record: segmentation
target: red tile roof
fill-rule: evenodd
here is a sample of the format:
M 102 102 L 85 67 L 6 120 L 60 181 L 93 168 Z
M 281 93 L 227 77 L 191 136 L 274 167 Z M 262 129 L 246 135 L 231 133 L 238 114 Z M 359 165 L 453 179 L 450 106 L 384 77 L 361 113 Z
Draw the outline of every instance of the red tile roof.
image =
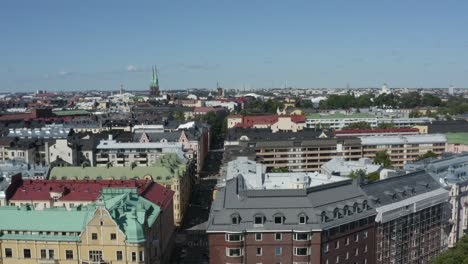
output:
M 18 186 L 9 200 L 22 201 L 47 201 L 52 199 L 50 192 L 62 193 L 58 201 L 96 201 L 100 195 L 103 188 L 137 188 L 140 195 L 164 209 L 169 205 L 172 199 L 174 192 L 155 182 L 143 180 L 24 180 L 22 184 Z

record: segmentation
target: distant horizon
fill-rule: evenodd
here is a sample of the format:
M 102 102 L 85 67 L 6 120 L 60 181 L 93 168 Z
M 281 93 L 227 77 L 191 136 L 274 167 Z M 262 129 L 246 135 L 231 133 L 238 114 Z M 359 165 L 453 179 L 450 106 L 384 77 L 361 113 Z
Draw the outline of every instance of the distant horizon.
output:
M 428 0 L 422 4 L 417 1 L 345 1 L 341 0 L 319 1 L 298 0 L 293 2 L 260 0 L 256 1 L 227 1 L 211 0 L 189 1 L 162 1 L 142 0 L 137 2 L 120 0 L 108 1 L 61 1 L 45 0 L 27 2 L 6 0 L 0 10 L 0 29 L 2 40 L 0 44 L 0 92 L 47 90 L 54 91 L 84 90 L 91 86 L 93 90 L 115 90 L 122 84 L 129 90 L 144 90 L 151 82 L 151 66 L 156 65 L 159 71 L 161 88 L 169 90 L 185 87 L 214 87 L 218 81 L 221 86 L 240 90 L 243 85 L 255 87 L 307 87 L 311 84 L 317 87 L 346 87 L 347 82 L 353 87 L 374 87 L 386 82 L 393 87 L 468 87 L 468 36 L 463 28 L 468 22 L 468 2 Z

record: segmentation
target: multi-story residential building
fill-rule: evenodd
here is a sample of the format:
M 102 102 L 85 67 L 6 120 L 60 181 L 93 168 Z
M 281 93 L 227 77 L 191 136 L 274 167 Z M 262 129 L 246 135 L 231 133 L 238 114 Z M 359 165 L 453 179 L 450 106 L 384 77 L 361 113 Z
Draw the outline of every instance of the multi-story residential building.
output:
M 74 166 L 79 165 L 79 157 L 78 146 L 74 145 L 74 144 L 69 142 L 68 139 L 58 139 L 49 146 L 49 142 L 46 142 L 44 147 L 48 151 L 45 156 L 46 162 L 48 164 L 54 163 L 56 161 L 61 161 L 65 162 L 70 165 Z
M 377 222 L 375 256 L 377 264 L 404 264 L 429 263 L 429 260 L 445 249 L 445 231 L 447 224 L 447 209 L 449 193 L 438 184 L 429 174 L 421 171 L 401 176 L 393 177 L 360 186 L 368 196 L 370 205 L 377 210 L 376 222 Z
M 321 166 L 321 172 L 327 175 L 333 176 L 338 176 L 347 177 L 353 172 L 360 170 L 364 171 L 367 174 L 375 172 L 379 172 L 382 168 L 382 166 L 378 164 L 373 164 L 372 160 L 368 158 L 362 158 L 357 161 L 347 161 L 342 157 L 335 157 Z
M 417 125 L 428 123 L 434 121 L 434 119 L 425 117 L 417 118 L 391 118 L 377 117 L 374 115 L 366 113 L 359 113 L 355 114 L 333 114 L 329 115 L 313 114 L 306 116 L 306 126 L 309 128 L 326 128 L 338 130 L 342 129 L 351 124 L 359 122 L 365 122 L 369 124 L 372 128 L 377 128 L 379 124 L 385 123 L 392 124 L 397 128 L 407 127 L 411 127 Z
M 274 132 L 287 131 L 291 131 L 296 132 L 305 129 L 305 117 L 302 115 L 274 115 L 256 116 L 252 116 L 232 115 L 227 117 L 227 128 L 270 128 Z
M 359 138 L 330 139 L 325 133 L 319 131 L 307 130 L 296 132 L 288 132 L 274 133 L 266 131 L 266 129 L 254 129 L 246 130 L 230 129 L 225 144 L 225 160 L 228 161 L 236 158 L 236 155 L 245 156 L 247 152 L 254 152 L 256 160 L 266 165 L 268 170 L 286 167 L 290 172 L 311 171 L 320 171 L 320 167 L 334 157 L 341 156 L 348 160 L 357 160 L 362 157 L 362 150 Z
M 49 180 L 114 180 L 118 181 L 131 179 L 142 180 L 147 180 L 154 181 L 174 191 L 173 207 L 174 215 L 174 222 L 178 227 L 183 220 L 184 214 L 189 203 L 189 199 L 191 190 L 191 183 L 194 172 L 193 168 L 183 160 L 174 154 L 168 154 L 160 157 L 157 162 L 150 166 L 130 167 L 89 167 L 85 166 L 55 167 L 50 171 Z
M 406 164 L 404 169 L 410 172 L 415 171 L 424 170 L 428 173 L 443 187 L 449 191 L 451 211 L 450 218 L 450 232 L 447 238 L 447 243 L 450 248 L 454 247 L 461 237 L 468 233 L 468 154 L 452 155 L 438 159 L 429 159 L 413 163 Z
M 337 130 L 333 131 L 333 135 L 338 138 L 339 137 L 349 137 L 370 136 L 392 136 L 409 135 L 416 135 L 420 133 L 418 128 L 391 128 L 389 129 L 351 129 Z
M 204 165 L 204 162 L 208 153 L 210 145 L 210 134 L 209 129 L 206 125 L 196 122 L 191 122 L 179 126 L 176 130 L 167 132 L 159 131 L 148 132 L 144 131 L 134 133 L 133 138 L 133 142 L 146 143 L 181 143 L 183 146 L 184 156 L 188 159 L 194 161 L 194 164 L 197 174 L 201 171 Z
M 0 207 L 0 248 L 2 263 L 6 264 L 15 263 L 111 263 L 115 264 L 124 263 L 165 263 L 170 252 L 162 247 L 164 227 L 161 222 L 159 206 L 138 195 L 136 189 L 115 189 L 110 188 L 104 189 L 101 196 L 95 204 L 84 206 L 80 206 L 70 211 L 59 208 L 54 208 L 46 210 L 32 210 L 30 206 L 18 207 Z
M 185 159 L 183 149 L 182 143 L 170 142 L 154 142 L 150 143 L 140 142 L 119 142 L 115 140 L 112 140 L 112 135 L 109 135 L 109 140 L 101 140 L 99 144 L 96 148 L 96 165 L 99 166 L 110 166 L 109 165 L 118 167 L 129 166 L 150 166 L 158 160 L 163 155 L 169 153 L 176 153 L 181 159 Z
M 380 151 L 386 151 L 390 156 L 390 158 L 394 167 L 401 168 L 409 161 L 413 161 L 415 160 L 429 151 L 431 151 L 440 156 L 444 151 L 445 153 L 447 139 L 445 135 L 441 134 L 428 134 L 424 135 L 391 136 L 360 137 L 362 148 L 362 156 L 368 158 L 374 158 L 376 153 Z
M 120 180 L 116 181 L 106 180 L 23 180 L 20 178 L 15 178 L 6 191 L 8 205 L 20 207 L 29 206 L 35 210 L 49 210 L 49 208 L 65 208 L 68 210 L 73 210 L 81 206 L 93 204 L 104 194 L 104 190 L 108 188 L 114 188 L 118 190 L 131 188 L 135 188 L 138 195 L 155 204 L 160 208 L 160 221 L 164 228 L 160 234 L 161 241 L 160 241 L 163 251 L 172 246 L 174 232 L 173 199 L 174 192 L 166 188 L 159 184 L 149 180 Z
M 301 186 L 291 186 L 290 182 L 276 181 L 275 189 L 269 189 L 272 185 L 258 177 L 263 175 L 267 182 L 267 177 L 261 173 L 248 173 L 244 175 L 240 166 L 241 171 L 226 181 L 216 192 L 214 201 L 212 205 L 207 230 L 210 249 L 210 263 L 220 264 L 225 263 L 325 263 L 374 263 L 374 219 L 377 212 L 371 206 L 365 195 L 358 185 L 352 184 L 351 180 L 342 178 L 338 181 L 324 184 L 321 180 L 314 184 L 315 178 L 311 178 L 312 183 Z M 259 182 L 262 188 L 250 188 L 251 182 Z M 279 178 L 287 179 L 297 177 L 280 173 Z M 227 170 L 236 172 L 234 168 Z M 256 179 L 248 179 L 251 175 Z M 273 173 L 269 176 L 276 178 Z
M 319 131 L 307 130 L 296 132 L 269 133 L 264 129 L 230 129 L 225 144 L 226 153 L 237 155 L 235 149 L 241 150 L 245 152 L 254 151 L 256 160 L 266 164 L 268 169 L 286 167 L 291 171 L 320 171 L 321 166 L 335 157 L 341 157 L 347 161 L 357 161 L 361 158 L 368 158 L 373 159 L 378 151 L 385 151 L 389 154 L 394 167 L 400 168 L 409 161 L 413 161 L 429 151 L 431 151 L 440 156 L 446 149 L 446 136 L 441 134 L 394 136 L 379 136 L 336 138 L 328 138 L 327 134 Z M 236 157 L 224 157 L 228 161 Z M 245 155 L 240 151 L 236 151 L 240 155 Z

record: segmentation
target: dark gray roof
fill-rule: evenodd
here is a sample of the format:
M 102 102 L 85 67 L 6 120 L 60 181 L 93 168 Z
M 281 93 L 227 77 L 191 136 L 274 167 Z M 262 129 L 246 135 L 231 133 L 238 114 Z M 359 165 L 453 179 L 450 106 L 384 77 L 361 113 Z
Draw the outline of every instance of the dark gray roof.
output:
M 451 133 L 462 132 L 467 132 L 468 130 L 468 122 L 464 120 L 456 120 L 452 121 L 437 121 L 433 122 L 430 124 L 428 124 L 428 133 L 432 134 L 435 133 L 446 133 L 453 132 Z
M 175 131 L 173 132 L 144 132 L 147 136 L 148 137 L 150 142 L 159 142 L 163 139 L 165 139 L 169 142 L 178 142 L 180 138 L 182 132 L 180 131 Z M 135 142 L 139 142 L 143 134 L 144 133 L 135 133 L 133 136 L 133 141 Z
M 374 208 L 404 200 L 410 197 L 435 190 L 441 188 L 439 183 L 433 179 L 434 178 L 424 171 L 420 171 L 412 173 L 389 178 L 371 183 L 361 186 L 362 190 L 369 196 Z
M 376 215 L 375 209 L 370 208 L 334 219 L 333 214 L 334 210 L 338 210 L 342 214 L 346 205 L 351 209 L 356 202 L 362 208 L 366 202 L 367 198 L 362 190 L 356 185 L 352 184 L 350 180 L 323 185 L 305 189 L 263 190 L 244 190 L 238 185 L 241 180 L 241 176 L 227 181 L 225 186 L 219 190 L 211 208 L 208 230 L 212 232 L 255 230 L 271 231 L 276 230 L 310 230 L 325 229 Z M 254 219 L 256 215 L 263 215 L 266 220 L 262 227 L 254 226 Z M 231 225 L 231 219 L 232 215 L 239 215 L 241 220 L 239 225 Z M 275 215 L 282 215 L 285 223 L 280 225 L 274 223 Z M 307 224 L 299 224 L 299 218 L 302 214 L 307 217 Z M 326 215 L 328 220 L 323 223 L 321 215 Z

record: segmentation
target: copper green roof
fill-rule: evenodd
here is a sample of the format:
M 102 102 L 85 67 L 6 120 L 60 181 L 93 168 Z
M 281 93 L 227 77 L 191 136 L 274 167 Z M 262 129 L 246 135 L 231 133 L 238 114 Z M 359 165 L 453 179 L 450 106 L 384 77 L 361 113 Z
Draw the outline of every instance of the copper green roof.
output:
M 54 167 L 49 174 L 49 179 L 72 179 L 83 180 L 87 179 L 92 180 L 105 180 L 112 179 L 116 180 L 133 179 L 144 179 L 146 175 L 151 177 L 154 181 L 162 183 L 170 182 L 177 177 L 183 177 L 186 171 L 187 166 L 185 162 L 178 157 L 177 154 L 170 153 L 162 156 L 156 163 L 149 166 L 125 167 L 83 167 L 79 166 L 67 167 Z
M 101 197 L 103 199 L 105 206 L 117 223 L 120 229 L 125 233 L 127 241 L 133 243 L 140 243 L 145 241 L 146 239 L 144 226 L 151 227 L 159 216 L 160 212 L 160 207 L 137 194 L 137 188 L 104 188 Z
M 447 141 L 447 143 L 452 144 L 468 144 L 468 133 L 446 133 Z
M 69 211 L 59 208 L 55 208 L 44 210 L 33 210 L 29 207 L 4 206 L 0 208 L 0 230 L 4 232 L 0 237 L 0 239 L 10 239 L 16 237 L 21 237 L 21 239 L 54 240 L 79 240 L 78 235 L 63 236 L 61 232 L 73 232 L 78 233 L 82 232 L 87 224 L 94 214 L 95 208 L 91 206 L 90 207 L 84 206 L 74 210 Z M 22 231 L 35 232 L 35 233 L 20 234 Z M 53 233 L 58 231 L 58 235 Z M 11 234 L 7 233 L 11 230 Z M 38 232 L 44 232 L 41 234 Z M 19 231 L 18 233 L 14 231 Z

